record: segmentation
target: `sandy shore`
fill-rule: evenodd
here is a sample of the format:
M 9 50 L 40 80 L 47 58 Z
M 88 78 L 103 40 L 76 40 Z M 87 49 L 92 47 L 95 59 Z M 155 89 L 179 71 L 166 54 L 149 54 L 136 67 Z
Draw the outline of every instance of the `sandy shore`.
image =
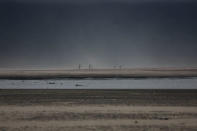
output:
M 0 130 L 5 131 L 13 131 L 17 130 L 32 131 L 38 130 L 45 131 L 49 130 L 60 131 L 68 130 L 69 131 L 92 131 L 96 130 L 113 131 L 117 131 L 121 130 L 128 131 L 135 131 L 137 130 L 142 131 L 146 130 L 147 131 L 193 131 L 197 129 L 197 90 L 0 90 Z
M 60 78 L 148 78 L 152 77 L 156 78 L 163 77 L 197 77 L 197 68 L 143 68 L 141 69 L 95 69 L 87 70 L 89 69 L 73 70 L 0 70 L 0 79 L 41 79 Z
M 133 126 L 139 129 L 146 129 L 146 125 L 159 130 L 162 127 L 166 127 L 170 129 L 186 129 L 191 130 L 196 128 L 197 118 L 197 107 L 177 107 L 171 106 L 167 107 L 157 106 L 152 107 L 146 106 L 116 106 L 96 105 L 92 106 L 88 105 L 84 106 L 59 106 L 52 105 L 50 106 L 26 106 L 22 107 L 18 106 L 4 106 L 0 107 L 0 112 L 1 116 L 0 121 L 1 121 L 0 125 L 1 129 L 7 129 L 12 130 L 17 129 L 22 130 L 26 129 L 31 130 L 46 130 L 51 129 L 55 130 L 71 128 L 82 130 L 88 128 L 91 130 L 95 130 L 105 126 L 107 130 L 109 128 L 113 128 L 113 130 L 117 130 L 121 127 Z M 132 130 L 129 127 L 128 130 Z

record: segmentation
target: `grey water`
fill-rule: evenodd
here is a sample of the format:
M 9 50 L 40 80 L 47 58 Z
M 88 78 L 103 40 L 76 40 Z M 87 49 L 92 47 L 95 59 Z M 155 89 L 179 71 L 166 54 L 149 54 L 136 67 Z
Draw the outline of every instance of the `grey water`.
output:
M 38 80 L 0 80 L 0 89 L 197 89 L 197 78 L 153 78 L 155 79 L 148 78 L 150 79 L 58 79 Z

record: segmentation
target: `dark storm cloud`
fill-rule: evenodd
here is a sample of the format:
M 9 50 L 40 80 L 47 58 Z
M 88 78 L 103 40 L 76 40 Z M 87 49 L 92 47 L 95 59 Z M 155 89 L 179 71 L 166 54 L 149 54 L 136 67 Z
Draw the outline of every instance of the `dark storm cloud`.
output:
M 84 4 L 79 4 L 78 0 L 74 0 L 77 4 L 66 3 L 70 0 L 65 0 L 63 4 L 58 0 L 57 4 L 49 4 L 43 0 L 37 2 L 29 0 L 25 2 L 22 0 L 11 1 L 13 2 L 0 2 L 0 68 L 33 68 L 68 67 L 77 66 L 78 63 L 87 64 L 91 63 L 99 67 L 110 67 L 114 65 L 122 64 L 128 67 L 177 66 L 197 66 L 197 36 L 197 3 L 193 2 L 188 2 L 181 0 L 183 2 L 165 3 L 158 3 L 151 0 L 141 0 L 140 4 L 133 3 L 131 4 L 125 3 L 130 0 L 125 0 L 121 3 L 120 0 L 108 0 L 110 3 Z M 82 2 L 89 2 L 88 0 Z M 99 0 L 93 0 L 96 2 Z
M 186 3 L 197 2 L 196 0 L 0 0 L 0 4 L 2 2 L 9 2 L 22 3 L 31 4 L 33 3 L 36 4 L 34 3 L 45 4 L 74 4 L 82 5 L 87 4 L 99 4 L 103 3 L 101 4 L 112 3 L 123 3 L 127 4 L 140 3 L 179 3 L 177 2 Z
M 17 2 L 46 2 L 44 3 L 53 2 L 57 3 L 61 2 L 61 3 L 63 2 L 68 3 L 66 2 L 73 3 L 89 3 L 87 2 L 91 3 L 106 2 L 128 2 L 126 3 L 130 2 L 128 3 L 132 2 L 130 3 L 137 2 L 190 2 L 188 1 L 193 2 L 197 1 L 195 0 L 0 0 L 3 1 L 9 1 L 14 2 L 12 1 Z

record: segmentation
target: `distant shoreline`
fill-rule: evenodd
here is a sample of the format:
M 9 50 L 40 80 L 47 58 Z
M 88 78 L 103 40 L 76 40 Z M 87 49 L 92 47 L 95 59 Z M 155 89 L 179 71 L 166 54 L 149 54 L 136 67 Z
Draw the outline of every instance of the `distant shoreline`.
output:
M 178 78 L 193 77 L 197 77 L 197 68 L 143 68 L 139 69 L 93 69 L 87 70 L 89 69 L 71 70 L 1 70 L 0 73 L 0 79 L 50 79 L 67 78 L 76 79 L 93 78 L 97 79 L 98 78 Z

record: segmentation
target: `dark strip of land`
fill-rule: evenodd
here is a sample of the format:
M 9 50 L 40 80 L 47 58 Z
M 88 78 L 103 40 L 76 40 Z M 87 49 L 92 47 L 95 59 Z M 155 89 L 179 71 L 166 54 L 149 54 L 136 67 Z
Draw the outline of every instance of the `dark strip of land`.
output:
M 35 105 L 43 104 L 45 105 L 53 103 L 60 103 L 65 102 L 75 104 L 110 104 L 115 105 L 119 104 L 134 105 L 160 105 L 187 106 L 197 106 L 197 90 L 193 89 L 190 90 L 182 89 L 177 90 L 171 89 L 154 90 L 150 89 L 136 90 L 138 89 L 132 90 L 102 90 L 80 89 L 76 89 L 78 90 L 70 89 L 67 90 L 63 89 L 9 89 L 0 89 L 0 105 L 4 105 L 11 104 L 28 105 L 37 104 Z

